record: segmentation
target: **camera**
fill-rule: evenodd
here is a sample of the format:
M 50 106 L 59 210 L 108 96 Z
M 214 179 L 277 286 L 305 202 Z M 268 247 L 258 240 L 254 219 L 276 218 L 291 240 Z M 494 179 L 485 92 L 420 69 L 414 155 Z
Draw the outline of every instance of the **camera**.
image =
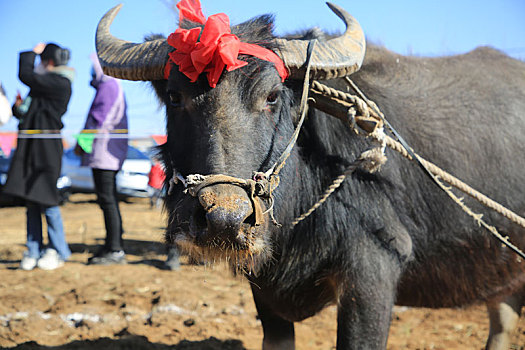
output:
M 55 63 L 56 66 L 64 65 L 68 65 L 67 64 L 70 58 L 70 50 L 64 48 L 60 48 L 55 51 L 55 53 L 53 59 Z

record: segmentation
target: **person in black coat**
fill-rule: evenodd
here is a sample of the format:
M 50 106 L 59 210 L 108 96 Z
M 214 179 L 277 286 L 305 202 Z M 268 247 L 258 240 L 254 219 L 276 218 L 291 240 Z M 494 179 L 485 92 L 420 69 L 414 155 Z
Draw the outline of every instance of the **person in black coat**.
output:
M 24 101 L 18 99 L 13 108 L 13 115 L 19 119 L 19 134 L 17 145 L 9 171 L 7 181 L 3 189 L 4 193 L 25 199 L 27 209 L 27 249 L 21 262 L 21 269 L 30 270 L 37 266 L 43 269 L 53 269 L 62 265 L 71 254 L 65 238 L 59 205 L 59 194 L 56 186 L 61 170 L 63 147 L 60 131 L 63 127 L 61 119 L 67 108 L 71 95 L 71 86 L 75 71 L 67 66 L 69 51 L 51 43 L 47 44 L 39 43 L 31 51 L 21 52 L 19 58 L 19 79 L 30 88 L 29 94 Z M 49 247 L 45 251 L 43 246 L 41 214 L 45 215 L 48 226 Z M 40 65 L 35 68 L 35 57 L 40 54 Z

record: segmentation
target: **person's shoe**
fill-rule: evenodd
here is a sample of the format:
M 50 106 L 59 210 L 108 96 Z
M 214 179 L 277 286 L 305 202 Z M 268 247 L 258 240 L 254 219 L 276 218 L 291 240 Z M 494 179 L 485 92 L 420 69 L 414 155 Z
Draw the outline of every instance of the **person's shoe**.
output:
M 64 265 L 64 262 L 60 257 L 58 253 L 55 249 L 49 248 L 47 249 L 46 249 L 43 256 L 39 259 L 38 260 L 37 265 L 40 269 L 47 270 L 53 270 L 60 267 Z
M 110 251 L 102 252 L 88 259 L 88 265 L 104 265 L 123 264 L 127 264 L 124 251 L 120 250 L 121 251 Z
M 179 257 L 180 256 L 179 252 L 177 248 L 170 248 L 168 251 L 167 258 L 165 262 L 164 263 L 164 268 L 168 270 L 173 270 L 171 271 L 177 270 L 180 268 L 180 264 Z
M 29 255 L 27 251 L 25 251 L 22 259 L 20 263 L 20 268 L 27 271 L 32 270 L 37 266 L 37 261 L 39 260 L 30 256 Z

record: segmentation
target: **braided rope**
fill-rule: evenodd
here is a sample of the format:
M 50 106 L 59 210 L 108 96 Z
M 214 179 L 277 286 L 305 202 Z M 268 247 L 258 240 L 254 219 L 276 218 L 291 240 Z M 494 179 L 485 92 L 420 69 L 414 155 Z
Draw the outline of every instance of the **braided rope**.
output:
M 305 219 L 313 213 L 320 205 L 324 203 L 333 192 L 338 188 L 339 188 L 348 175 L 352 174 L 360 165 L 363 162 L 360 158 L 348 166 L 343 173 L 344 174 L 339 175 L 325 191 L 320 197 L 318 201 L 306 212 L 302 214 L 291 222 L 291 227 L 293 227 L 301 221 Z
M 358 109 L 362 116 L 366 117 L 370 117 L 370 109 L 365 101 L 357 96 L 336 89 L 323 84 L 318 81 L 312 81 L 311 85 L 313 90 L 317 90 L 319 92 L 323 94 L 348 103 L 355 105 Z
M 515 223 L 525 228 L 525 219 L 497 202 L 471 187 L 449 173 L 443 170 L 434 164 L 417 155 L 416 155 L 418 159 L 431 173 L 440 178 L 445 182 L 475 199 L 485 206 L 495 211 Z M 396 151 L 406 158 L 412 160 L 412 158 L 401 144 L 390 137 L 388 135 L 386 141 L 388 147 Z

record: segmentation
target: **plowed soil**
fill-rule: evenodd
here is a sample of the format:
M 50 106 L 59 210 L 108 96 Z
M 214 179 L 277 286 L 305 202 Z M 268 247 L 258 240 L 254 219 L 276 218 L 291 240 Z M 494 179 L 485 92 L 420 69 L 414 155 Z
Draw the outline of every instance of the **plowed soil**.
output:
M 163 262 L 166 257 L 162 240 L 165 217 L 161 210 L 149 207 L 148 199 L 129 199 L 121 204 L 125 233 L 125 246 L 129 263 L 121 266 L 88 266 L 84 263 L 103 241 L 105 234 L 101 212 L 91 194 L 75 194 L 62 208 L 67 240 L 73 252 L 71 259 L 62 268 L 52 271 L 35 270 L 25 271 L 17 269 L 25 247 L 25 209 L 21 207 L 0 208 L 0 347 L 19 349 L 218 349 L 261 349 L 262 329 L 257 317 L 248 283 L 242 277 L 233 277 L 225 265 L 207 266 L 189 264 L 187 257 L 182 257 L 179 271 L 163 270 Z M 387 349 L 483 349 L 488 332 L 488 321 L 483 304 L 460 310 L 452 309 L 433 310 L 395 307 Z M 298 349 L 335 349 L 336 335 L 336 308 L 330 306 L 317 316 L 296 324 L 296 343 Z M 513 337 L 513 349 L 525 349 L 525 322 L 522 318 Z

